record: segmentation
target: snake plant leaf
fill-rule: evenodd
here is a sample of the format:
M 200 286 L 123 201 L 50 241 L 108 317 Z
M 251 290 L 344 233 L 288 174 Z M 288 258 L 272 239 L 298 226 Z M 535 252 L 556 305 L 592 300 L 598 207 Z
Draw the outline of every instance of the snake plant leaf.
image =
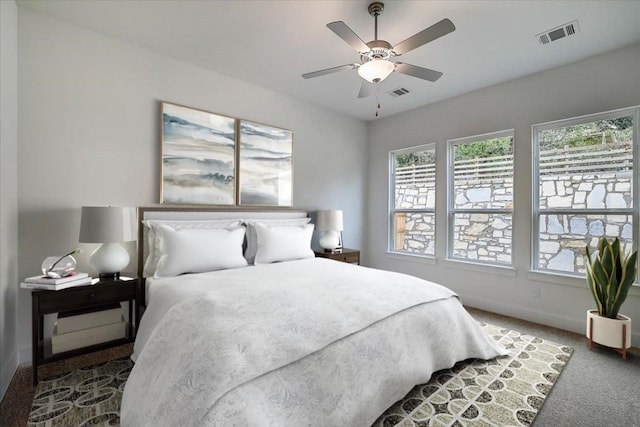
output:
M 589 266 L 592 262 L 591 250 L 588 244 L 586 247 L 586 253 Z
M 617 275 L 617 270 L 621 270 L 621 268 L 616 267 L 609 277 L 609 280 L 606 286 L 606 311 L 607 315 L 611 315 L 613 313 L 616 300 L 615 295 L 617 295 L 620 288 Z
M 611 245 L 613 257 L 613 262 L 614 270 L 616 274 L 616 278 L 618 283 L 620 282 L 622 274 L 622 269 L 617 267 L 621 267 L 622 262 L 621 253 L 621 246 L 619 238 L 616 237 Z
M 597 285 L 593 277 L 593 269 L 591 263 L 587 263 L 586 268 L 587 266 L 587 272 L 586 276 L 588 285 L 597 306 L 598 314 L 602 316 L 603 310 L 602 304 L 601 302 L 602 298 L 600 294 L 597 289 Z
M 609 277 L 614 268 L 613 267 L 613 251 L 610 243 L 603 237 L 604 242 L 601 252 L 599 254 L 602 266 L 607 276 Z M 605 281 L 601 283 L 606 283 Z
M 605 297 L 607 289 L 606 288 L 608 280 L 608 277 L 605 271 L 599 258 L 595 258 L 592 266 L 593 268 L 593 279 L 595 283 L 595 288 L 597 292 L 600 301 L 602 305 L 602 314 L 600 315 L 606 316 L 607 305 Z
M 612 243 L 610 245 L 613 250 L 616 257 L 619 257 L 621 250 L 620 242 L 619 238 L 616 237 Z
M 611 315 L 615 302 L 615 298 L 614 296 L 618 294 L 619 284 L 622 273 L 622 264 L 620 258 L 620 242 L 618 238 L 615 238 L 613 242 L 608 244 L 611 256 L 611 270 L 608 272 L 609 276 L 606 292 L 606 311 L 607 315 Z
M 609 317 L 616 318 L 621 307 L 627 297 L 629 291 L 635 279 L 637 269 L 636 264 L 638 252 L 636 251 L 626 259 L 621 269 L 622 271 L 622 279 L 618 289 L 613 299 L 613 303 L 610 311 L 609 312 Z
M 604 250 L 604 248 L 608 242 L 606 239 L 606 238 L 602 237 L 599 242 L 597 248 L 598 246 L 598 250 L 601 254 Z
M 592 266 L 594 275 L 594 280 L 599 288 L 604 290 L 609 278 L 606 272 L 600 259 L 596 258 L 594 261 Z

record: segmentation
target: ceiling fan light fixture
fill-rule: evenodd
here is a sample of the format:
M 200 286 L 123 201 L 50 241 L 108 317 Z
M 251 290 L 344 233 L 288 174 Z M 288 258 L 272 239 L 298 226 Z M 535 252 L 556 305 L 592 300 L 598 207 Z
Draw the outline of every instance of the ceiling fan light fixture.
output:
M 384 80 L 395 68 L 395 64 L 387 60 L 381 59 L 375 59 L 361 65 L 357 71 L 360 76 L 361 77 L 371 83 L 378 83 Z

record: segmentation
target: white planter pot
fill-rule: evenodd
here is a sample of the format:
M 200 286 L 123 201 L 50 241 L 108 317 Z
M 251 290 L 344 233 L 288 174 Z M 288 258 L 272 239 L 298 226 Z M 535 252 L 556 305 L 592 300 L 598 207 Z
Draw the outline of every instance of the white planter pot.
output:
M 620 349 L 626 349 L 631 347 L 631 319 L 624 315 L 618 314 L 617 319 L 613 319 L 600 316 L 597 310 L 589 310 L 587 313 L 587 338 L 591 338 L 592 341 L 605 346 Z M 623 343 L 623 325 L 626 325 L 626 338 Z M 593 336 L 590 335 L 592 331 Z

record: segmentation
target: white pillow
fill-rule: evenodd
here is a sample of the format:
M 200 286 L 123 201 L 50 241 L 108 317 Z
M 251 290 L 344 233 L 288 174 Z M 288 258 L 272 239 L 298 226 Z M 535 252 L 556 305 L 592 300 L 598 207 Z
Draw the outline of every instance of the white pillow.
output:
M 296 219 L 274 219 L 252 220 L 246 220 L 244 221 L 247 226 L 247 244 L 244 256 L 251 265 L 252 263 L 253 265 L 257 250 L 257 238 L 255 225 L 259 223 L 269 226 L 286 226 L 299 227 L 308 224 L 311 220 L 311 218 L 300 218 Z
M 148 228 L 147 232 L 148 250 L 148 254 L 145 261 L 143 272 L 144 277 L 150 277 L 154 275 L 160 255 L 159 251 L 160 239 L 156 233 L 155 228 L 160 225 L 167 225 L 176 230 L 189 229 L 221 229 L 219 228 L 232 229 L 241 225 L 241 221 L 236 219 L 232 220 L 226 219 L 224 220 L 146 220 L 142 221 L 143 225 Z
M 314 253 L 311 248 L 311 240 L 314 228 L 314 224 L 308 224 L 300 227 L 284 226 L 278 226 L 268 227 L 260 223 L 255 223 L 255 229 L 257 236 L 257 250 L 254 262 L 256 264 L 266 264 L 276 262 L 308 258 L 314 258 Z
M 242 255 L 242 248 L 245 232 L 245 228 L 241 226 L 231 230 L 225 229 L 186 229 L 178 230 L 166 225 L 157 225 L 155 230 L 160 238 L 160 255 L 154 277 L 169 277 L 187 273 L 195 273 L 242 267 L 247 265 L 246 259 Z

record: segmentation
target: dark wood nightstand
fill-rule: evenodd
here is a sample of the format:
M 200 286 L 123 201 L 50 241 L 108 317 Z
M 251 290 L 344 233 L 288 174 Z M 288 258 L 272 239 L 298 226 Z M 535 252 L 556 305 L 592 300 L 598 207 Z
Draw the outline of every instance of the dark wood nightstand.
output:
M 140 315 L 138 304 L 138 296 L 140 292 L 140 279 L 123 277 L 119 280 L 107 281 L 97 281 L 92 285 L 74 287 L 56 291 L 42 290 L 32 290 L 32 352 L 33 380 L 34 386 L 38 381 L 38 366 L 59 360 L 131 342 L 135 339 L 134 327 L 132 314 L 135 306 L 135 323 L 137 327 Z M 44 315 L 92 308 L 120 302 L 129 301 L 127 335 L 123 338 L 55 354 L 52 353 L 50 340 L 45 340 L 43 336 L 44 322 Z
M 348 263 L 356 264 L 360 265 L 360 251 L 356 249 L 343 248 L 341 253 L 334 253 L 319 251 L 314 251 L 316 257 L 320 257 Z

